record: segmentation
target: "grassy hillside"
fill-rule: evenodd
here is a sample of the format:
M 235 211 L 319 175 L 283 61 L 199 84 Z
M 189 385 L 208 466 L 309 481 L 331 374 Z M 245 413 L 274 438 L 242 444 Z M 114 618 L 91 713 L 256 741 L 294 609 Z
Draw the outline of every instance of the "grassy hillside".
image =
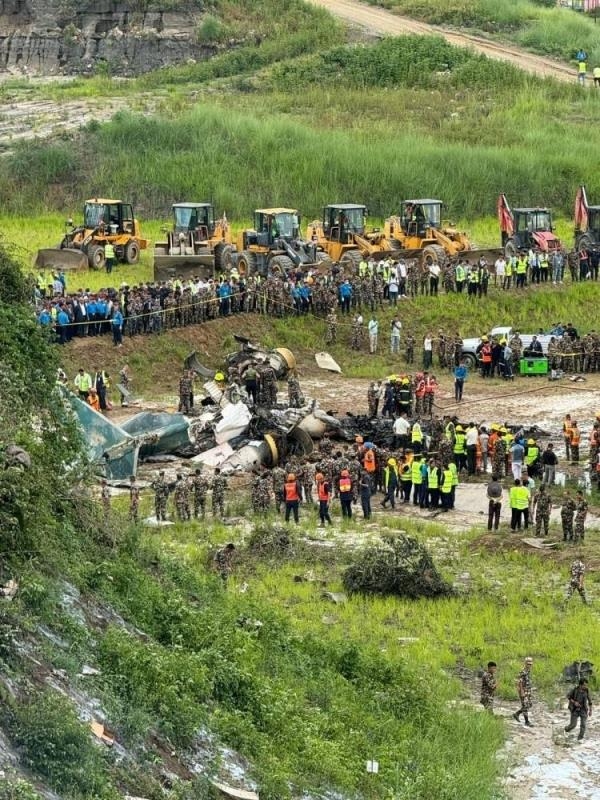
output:
M 588 51 L 591 66 L 600 62 L 600 33 L 593 17 L 562 8 L 557 8 L 555 0 L 366 0 L 372 4 L 394 10 L 401 14 L 417 18 L 435 24 L 449 25 L 484 33 L 515 43 L 527 49 L 546 55 L 555 56 L 566 61 L 574 61 L 576 52 L 583 47 Z
M 546 203 L 570 215 L 577 183 L 587 182 L 591 199 L 600 197 L 600 178 L 589 168 L 600 145 L 598 127 L 592 124 L 599 106 L 596 94 L 547 82 L 533 82 L 517 71 L 453 47 L 436 38 L 404 37 L 369 45 L 345 46 L 285 61 L 257 73 L 253 58 L 241 64 L 237 52 L 223 56 L 227 79 L 213 76 L 215 61 L 154 76 L 158 91 L 164 91 L 163 113 L 149 118 L 121 112 L 108 125 L 91 124 L 77 136 L 51 142 L 28 142 L 0 161 L 0 198 L 6 212 L 24 214 L 46 207 L 77 209 L 84 197 L 100 194 L 119 195 L 134 200 L 142 217 L 162 217 L 175 199 L 210 198 L 233 219 L 246 219 L 257 205 L 282 203 L 299 206 L 306 217 L 316 215 L 323 204 L 336 200 L 367 202 L 374 217 L 383 217 L 397 208 L 400 199 L 412 194 L 442 197 L 454 218 L 493 214 L 498 191 L 506 191 L 513 204 Z M 193 99 L 189 95 L 190 85 L 198 87 Z

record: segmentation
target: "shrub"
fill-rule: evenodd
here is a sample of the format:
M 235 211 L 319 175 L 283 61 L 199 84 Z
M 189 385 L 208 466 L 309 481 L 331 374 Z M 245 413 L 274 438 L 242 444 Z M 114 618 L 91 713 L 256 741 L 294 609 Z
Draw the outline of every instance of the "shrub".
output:
M 220 19 L 212 15 L 206 15 L 197 28 L 196 33 L 197 41 L 201 44 L 212 44 L 224 41 L 228 36 L 228 28 Z
M 402 535 L 398 537 L 386 537 L 384 543 L 368 548 L 359 554 L 354 563 L 347 568 L 343 576 L 344 587 L 350 593 L 396 595 L 410 598 L 447 596 L 452 594 L 452 589 L 439 574 L 427 549 L 415 539 Z

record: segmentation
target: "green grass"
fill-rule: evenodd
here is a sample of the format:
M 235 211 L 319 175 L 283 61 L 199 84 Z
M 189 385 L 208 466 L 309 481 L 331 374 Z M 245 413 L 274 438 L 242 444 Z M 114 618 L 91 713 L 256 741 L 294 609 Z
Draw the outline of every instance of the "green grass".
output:
M 532 82 L 516 71 L 454 48 L 436 38 L 410 37 L 386 40 L 370 47 L 339 47 L 323 54 L 299 58 L 252 77 L 248 86 L 220 82 L 216 91 L 208 87 L 192 102 L 179 94 L 164 101 L 164 112 L 152 117 L 120 112 L 106 125 L 93 124 L 71 139 L 20 145 L 0 162 L 0 198 L 6 213 L 23 215 L 57 209 L 76 210 L 86 196 L 116 194 L 133 201 L 142 219 L 162 218 L 175 199 L 210 199 L 234 221 L 248 218 L 256 206 L 279 204 L 298 206 L 306 219 L 319 214 L 322 205 L 337 200 L 366 202 L 373 216 L 380 219 L 397 210 L 400 200 L 409 195 L 440 196 L 452 216 L 470 218 L 493 214 L 498 193 L 505 190 L 512 204 L 548 204 L 564 215 L 571 214 L 577 184 L 585 181 L 592 201 L 600 196 L 600 179 L 589 168 L 600 145 L 600 134 L 594 123 L 599 100 L 593 93 L 547 82 Z M 407 52 L 414 54 L 407 70 Z M 183 81 L 194 81 L 192 72 Z

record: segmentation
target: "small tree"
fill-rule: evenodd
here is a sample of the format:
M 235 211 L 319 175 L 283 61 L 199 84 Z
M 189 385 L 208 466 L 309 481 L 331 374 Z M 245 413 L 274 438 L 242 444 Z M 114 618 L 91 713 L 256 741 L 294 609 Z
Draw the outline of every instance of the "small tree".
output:
M 385 537 L 382 543 L 363 550 L 343 574 L 343 583 L 347 593 L 394 595 L 412 598 L 447 596 L 452 594 L 452 589 L 439 574 L 427 549 L 415 539 L 403 535 L 398 537 Z

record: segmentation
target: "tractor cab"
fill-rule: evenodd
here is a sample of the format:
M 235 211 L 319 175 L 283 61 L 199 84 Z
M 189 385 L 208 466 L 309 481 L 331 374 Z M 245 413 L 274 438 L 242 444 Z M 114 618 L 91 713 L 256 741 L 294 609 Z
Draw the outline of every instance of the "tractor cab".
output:
M 437 229 L 441 228 L 441 215 L 443 203 L 441 201 L 433 199 L 417 199 L 413 200 L 406 200 L 401 205 L 401 219 L 404 232 L 406 236 L 413 236 L 419 238 L 425 238 L 427 234 L 427 230 L 431 228 Z
M 259 209 L 254 212 L 254 229 L 256 233 L 256 244 L 260 247 L 271 248 L 278 239 L 284 239 L 289 242 L 298 239 L 300 235 L 300 218 L 297 210 L 281 208 L 277 209 Z
M 181 203 L 172 205 L 174 232 L 176 234 L 186 234 L 191 233 L 196 241 L 206 241 L 214 235 L 215 226 L 214 209 L 212 205 L 207 203 Z
M 354 235 L 363 236 L 365 231 L 365 221 L 367 210 L 365 205 L 340 204 L 323 207 L 323 230 L 325 235 L 328 240 L 338 242 L 345 244 L 352 243 Z
M 596 242 L 600 241 L 600 206 L 589 206 L 587 210 L 588 214 L 588 222 L 587 229 L 593 236 L 594 241 Z
M 523 208 L 523 209 L 513 209 L 514 221 L 514 230 L 518 237 L 522 247 L 527 247 L 537 245 L 537 239 L 533 234 L 544 233 L 552 233 L 552 219 L 551 212 L 545 208 Z
M 84 206 L 84 229 L 94 231 L 101 228 L 107 235 L 134 234 L 135 223 L 132 205 L 116 200 L 94 199 L 86 202 Z

